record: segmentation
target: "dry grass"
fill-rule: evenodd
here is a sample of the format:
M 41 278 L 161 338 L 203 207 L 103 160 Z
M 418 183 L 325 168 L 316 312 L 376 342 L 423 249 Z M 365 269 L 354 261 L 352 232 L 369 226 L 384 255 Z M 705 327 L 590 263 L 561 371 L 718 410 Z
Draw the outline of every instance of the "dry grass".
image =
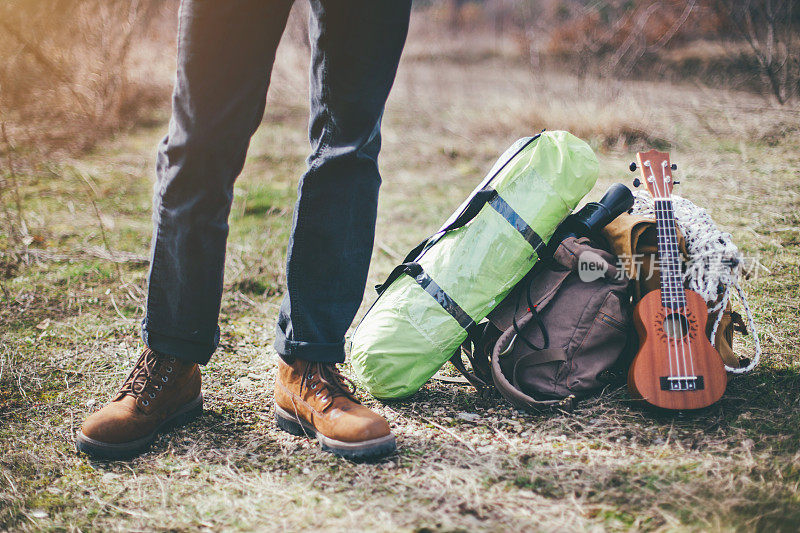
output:
M 510 410 L 501 399 L 458 386 L 432 383 L 406 402 L 385 404 L 363 398 L 389 419 L 399 440 L 398 454 L 379 464 L 350 464 L 319 452 L 314 443 L 288 436 L 274 429 L 270 400 L 276 356 L 271 346 L 290 211 L 306 151 L 304 49 L 282 48 L 265 124 L 256 136 L 234 200 L 220 351 L 205 369 L 206 414 L 191 425 L 157 441 L 151 452 L 131 462 L 96 463 L 74 452 L 74 433 L 83 418 L 101 404 L 123 377 L 140 346 L 137 334 L 146 266 L 124 255 L 115 264 L 101 257 L 104 244 L 81 174 L 93 180 L 97 193 L 95 201 L 114 253 L 146 254 L 148 244 L 152 154 L 165 125 L 139 129 L 78 158 L 49 163 L 23 177 L 24 206 L 37 246 L 48 253 L 2 252 L 0 266 L 0 530 L 373 530 L 377 531 L 664 530 L 795 530 L 798 519 L 800 396 L 797 281 L 800 276 L 800 204 L 797 108 L 773 109 L 750 95 L 689 86 L 605 81 L 531 70 L 527 64 L 501 54 L 447 56 L 434 52 L 454 47 L 431 37 L 421 44 L 416 27 L 386 114 L 382 167 L 385 180 L 370 285 L 382 279 L 402 253 L 439 225 L 511 140 L 541 129 L 571 128 L 599 149 L 602 173 L 594 198 L 611 182 L 631 179 L 626 167 L 634 146 L 667 141 L 684 179 L 680 193 L 703 206 L 764 269 L 746 284 L 764 337 L 765 361 L 755 373 L 733 380 L 723 401 L 706 411 L 689 417 L 660 418 L 632 408 L 624 389 L 611 389 L 569 414 L 527 415 Z M 746 354 L 751 344 L 737 340 L 737 349 Z

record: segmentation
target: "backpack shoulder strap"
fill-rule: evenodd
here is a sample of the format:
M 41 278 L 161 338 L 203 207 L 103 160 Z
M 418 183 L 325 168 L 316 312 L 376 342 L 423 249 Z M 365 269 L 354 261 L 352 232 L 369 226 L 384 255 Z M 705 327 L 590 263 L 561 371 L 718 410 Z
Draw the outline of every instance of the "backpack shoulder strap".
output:
M 492 386 L 490 363 L 491 351 L 500 333 L 491 322 L 483 322 L 467 330 L 468 335 L 466 340 L 459 346 L 449 360 L 457 370 L 474 386 L 479 389 Z M 472 367 L 472 371 L 467 370 L 462 357 L 467 357 Z
M 533 353 L 520 359 L 515 366 L 512 379 L 515 383 L 510 382 L 504 374 L 500 366 L 500 358 L 512 344 L 517 335 L 515 329 L 511 327 L 504 331 L 494 347 L 491 360 L 491 374 L 495 386 L 501 394 L 505 398 L 517 408 L 525 410 L 544 410 L 556 408 L 571 411 L 574 406 L 575 397 L 571 395 L 563 399 L 545 400 L 538 400 L 522 392 L 516 385 L 518 372 L 524 368 L 553 361 L 566 361 L 566 354 L 563 349 L 551 348 Z

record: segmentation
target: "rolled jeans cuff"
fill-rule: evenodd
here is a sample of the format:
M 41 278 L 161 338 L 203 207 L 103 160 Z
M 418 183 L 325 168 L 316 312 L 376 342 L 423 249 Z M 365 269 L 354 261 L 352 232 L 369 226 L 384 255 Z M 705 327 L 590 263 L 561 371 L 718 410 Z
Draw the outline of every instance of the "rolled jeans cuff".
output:
M 345 344 L 344 340 L 339 343 L 313 343 L 288 340 L 282 331 L 278 329 L 274 346 L 280 357 L 289 364 L 293 363 L 297 358 L 305 361 L 327 363 L 341 363 L 345 361 Z
M 165 355 L 171 356 L 186 362 L 191 362 L 203 365 L 207 364 L 216 349 L 219 342 L 220 334 L 219 328 L 217 327 L 213 337 L 209 342 L 190 340 L 158 333 L 147 329 L 146 321 L 142 321 L 141 337 L 147 347 L 156 352 Z

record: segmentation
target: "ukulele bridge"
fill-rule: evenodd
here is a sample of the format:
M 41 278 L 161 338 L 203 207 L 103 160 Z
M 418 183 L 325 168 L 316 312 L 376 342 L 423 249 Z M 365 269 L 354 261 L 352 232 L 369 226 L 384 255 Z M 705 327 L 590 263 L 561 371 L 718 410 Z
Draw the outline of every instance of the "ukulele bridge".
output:
M 704 390 L 704 383 L 703 376 L 670 376 L 668 377 L 661 377 L 660 380 L 661 390 L 668 391 L 685 391 Z

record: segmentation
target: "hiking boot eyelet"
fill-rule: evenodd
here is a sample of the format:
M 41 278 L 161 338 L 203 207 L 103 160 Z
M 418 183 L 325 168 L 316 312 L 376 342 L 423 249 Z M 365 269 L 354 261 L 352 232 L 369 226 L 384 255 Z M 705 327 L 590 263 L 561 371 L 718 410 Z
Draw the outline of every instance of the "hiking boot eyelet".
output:
M 166 383 L 167 381 L 168 383 L 168 376 L 163 376 L 162 379 L 162 381 Z
M 324 403 L 327 402 L 328 398 L 327 395 L 319 399 Z
M 317 397 L 320 397 L 323 391 L 321 390 L 320 391 L 316 391 L 318 392 L 314 395 Z
M 316 389 L 317 384 L 315 383 L 311 385 L 310 388 L 310 389 L 314 390 L 312 389 Z
M 174 370 L 173 369 L 171 366 L 169 367 L 165 370 L 169 373 L 170 373 Z
M 162 386 L 160 385 L 154 385 L 154 387 L 156 391 L 160 391 L 162 388 Z
M 150 394 L 149 392 L 149 396 L 152 400 L 153 399 L 156 397 L 156 394 L 151 392 Z
M 144 400 L 141 402 L 144 407 L 149 406 L 149 401 L 145 400 Z

